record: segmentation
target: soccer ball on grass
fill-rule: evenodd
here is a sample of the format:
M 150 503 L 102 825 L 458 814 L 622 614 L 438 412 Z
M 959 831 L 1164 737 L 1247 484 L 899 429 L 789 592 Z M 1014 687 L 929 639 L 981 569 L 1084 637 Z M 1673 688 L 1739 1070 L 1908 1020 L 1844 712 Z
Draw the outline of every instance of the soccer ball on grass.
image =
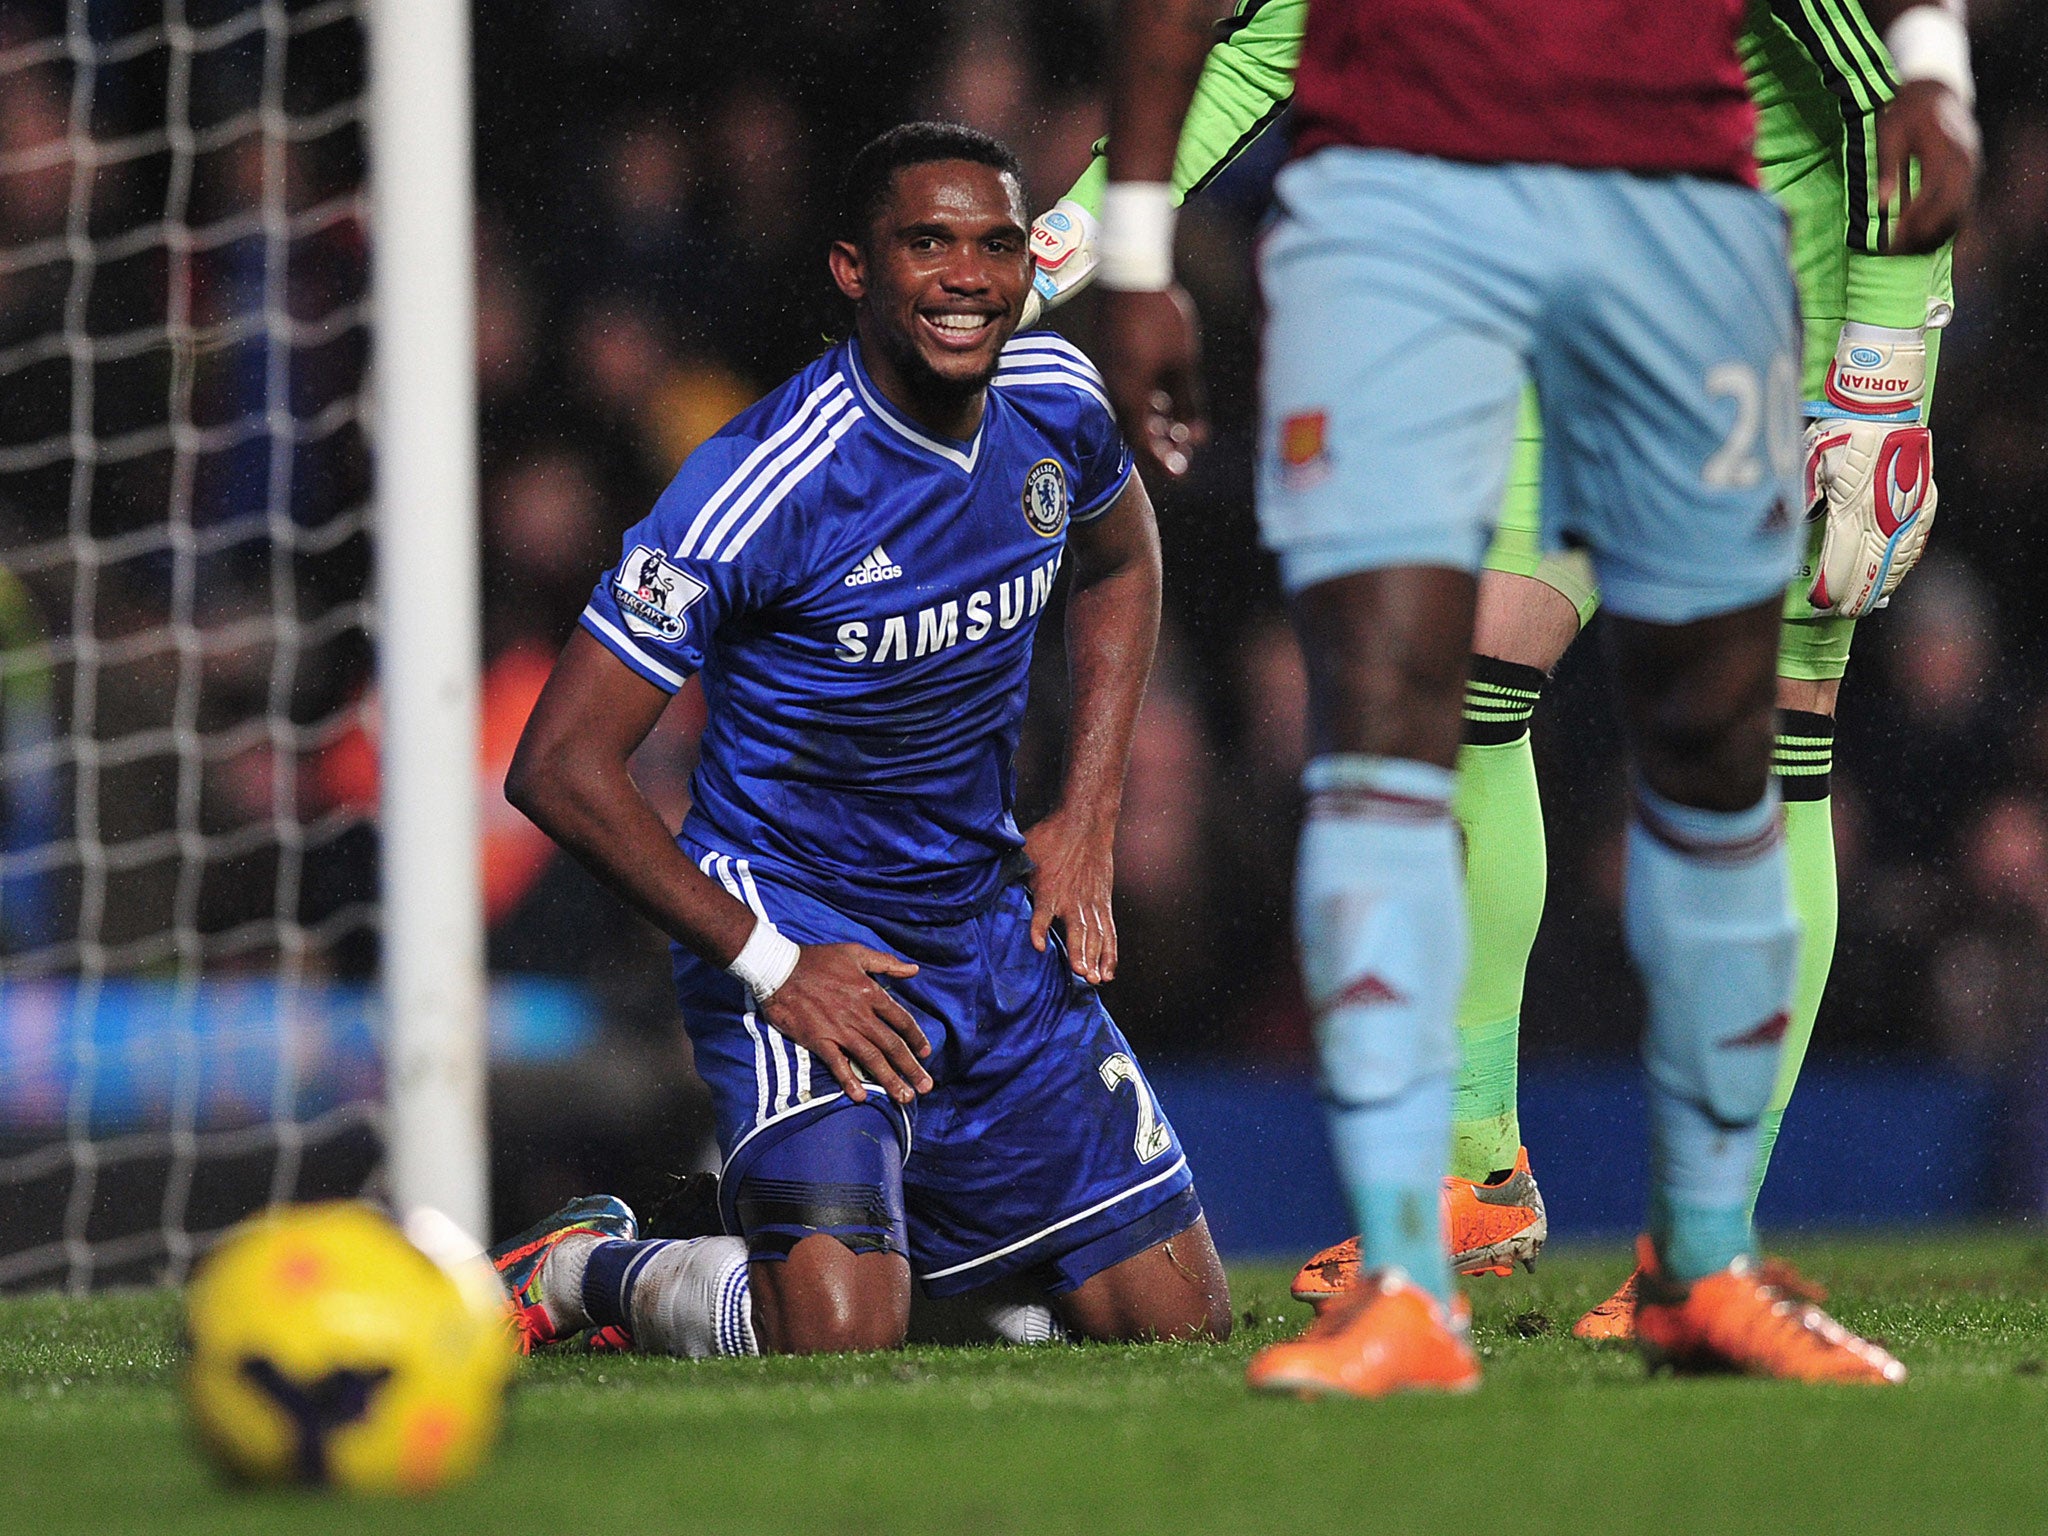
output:
M 384 1215 L 358 1202 L 279 1208 L 254 1218 L 230 1233 L 205 1261 L 188 1289 L 186 1397 L 200 1447 L 230 1476 L 250 1482 L 331 1485 L 359 1491 L 426 1491 L 474 1472 L 497 1437 L 505 1387 L 517 1362 L 494 1278 L 435 1262 Z

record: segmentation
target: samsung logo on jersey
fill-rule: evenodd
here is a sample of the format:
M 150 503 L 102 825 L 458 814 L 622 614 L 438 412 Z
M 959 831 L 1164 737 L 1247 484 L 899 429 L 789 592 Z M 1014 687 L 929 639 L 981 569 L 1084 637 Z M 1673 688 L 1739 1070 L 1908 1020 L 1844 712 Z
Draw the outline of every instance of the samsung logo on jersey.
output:
M 961 643 L 978 643 L 994 632 L 1008 632 L 1040 612 L 1052 593 L 1063 554 L 1057 553 L 1025 575 L 1013 578 L 993 590 L 975 590 L 963 600 L 950 599 L 912 614 L 898 614 L 879 621 L 879 636 L 869 620 L 850 621 L 837 627 L 835 658 L 848 663 L 904 661 L 947 650 Z

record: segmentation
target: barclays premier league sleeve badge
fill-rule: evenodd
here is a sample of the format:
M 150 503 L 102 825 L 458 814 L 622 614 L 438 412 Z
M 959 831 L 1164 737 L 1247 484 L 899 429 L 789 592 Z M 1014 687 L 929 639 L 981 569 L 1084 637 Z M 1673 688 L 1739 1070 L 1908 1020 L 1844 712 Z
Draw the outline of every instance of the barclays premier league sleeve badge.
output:
M 1023 511 L 1032 530 L 1042 537 L 1051 538 L 1061 532 L 1067 518 L 1069 499 L 1064 471 L 1056 460 L 1048 458 L 1036 462 L 1026 474 L 1022 498 Z
M 630 633 L 673 643 L 685 634 L 687 610 L 709 592 L 706 584 L 671 562 L 662 551 L 642 546 L 635 548 L 622 563 L 613 582 L 613 595 Z

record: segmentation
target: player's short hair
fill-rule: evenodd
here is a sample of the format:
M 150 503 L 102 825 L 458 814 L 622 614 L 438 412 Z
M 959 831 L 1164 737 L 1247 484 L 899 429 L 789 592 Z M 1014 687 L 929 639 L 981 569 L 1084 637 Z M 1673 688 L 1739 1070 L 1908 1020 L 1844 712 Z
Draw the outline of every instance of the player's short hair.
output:
M 1022 164 L 1010 148 L 992 136 L 964 125 L 932 121 L 903 123 L 884 132 L 857 151 L 843 179 L 839 220 L 841 238 L 864 246 L 892 189 L 894 177 L 901 169 L 937 161 L 960 160 L 990 166 L 1023 182 Z

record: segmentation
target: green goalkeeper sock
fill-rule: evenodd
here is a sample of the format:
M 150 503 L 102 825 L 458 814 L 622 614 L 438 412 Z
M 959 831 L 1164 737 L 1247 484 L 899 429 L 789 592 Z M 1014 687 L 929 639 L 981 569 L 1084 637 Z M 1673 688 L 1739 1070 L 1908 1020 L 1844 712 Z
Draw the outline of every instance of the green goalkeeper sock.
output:
M 1458 759 L 1453 812 L 1463 834 L 1470 943 L 1468 972 L 1457 1015 L 1462 1062 L 1455 1090 L 1450 1173 L 1475 1182 L 1514 1165 L 1521 1138 L 1517 1107 L 1518 1045 L 1526 966 L 1541 922 L 1548 868 L 1541 808 L 1528 725 L 1545 679 L 1541 670 L 1474 655 L 1466 694 L 1464 740 Z
M 1804 1061 L 1830 971 L 1837 935 L 1839 903 L 1829 790 L 1834 720 L 1819 713 L 1780 710 L 1773 765 L 1783 794 L 1789 870 L 1793 902 L 1802 930 L 1800 957 L 1788 1030 L 1782 1044 L 1778 1075 L 1760 1124 L 1759 1149 L 1750 1187 L 1749 1206 L 1752 1217 L 1782 1122 Z

